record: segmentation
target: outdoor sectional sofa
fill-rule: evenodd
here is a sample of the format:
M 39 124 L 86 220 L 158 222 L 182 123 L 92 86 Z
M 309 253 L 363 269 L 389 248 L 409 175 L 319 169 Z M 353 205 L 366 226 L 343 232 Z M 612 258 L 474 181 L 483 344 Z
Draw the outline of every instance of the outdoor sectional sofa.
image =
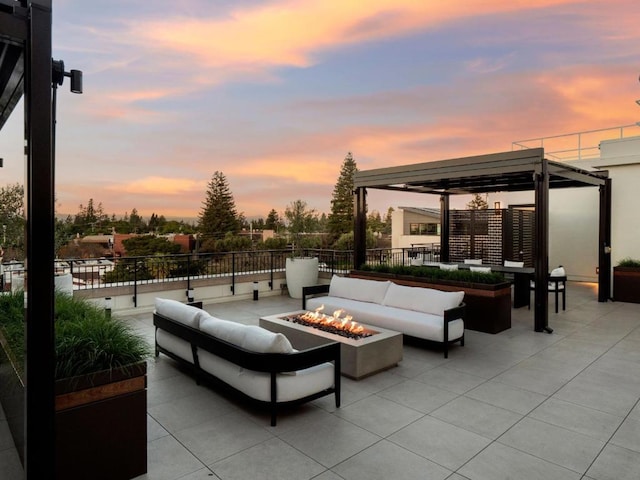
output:
M 344 277 L 334 275 L 329 285 L 318 285 L 303 288 L 303 297 L 302 306 L 303 310 L 314 310 L 324 305 L 324 313 L 331 315 L 334 311 L 342 309 L 357 321 L 365 324 L 403 333 L 404 335 L 442 344 L 445 358 L 448 358 L 449 344 L 459 341 L 464 347 L 464 318 L 465 306 L 463 302 L 464 292 L 446 292 L 428 288 L 403 286 L 389 281 L 381 281 Z M 326 296 L 307 297 L 328 292 Z
M 340 345 L 336 342 L 328 343 L 318 347 L 297 351 L 283 334 L 271 332 L 258 326 L 246 325 L 213 317 L 204 310 L 169 299 L 156 298 L 153 319 L 155 328 L 155 355 L 162 353 L 187 366 L 193 371 L 197 384 L 204 378 L 252 402 L 268 407 L 271 414 L 271 425 L 275 427 L 277 411 L 282 407 L 301 403 L 334 393 L 336 406 L 340 407 Z

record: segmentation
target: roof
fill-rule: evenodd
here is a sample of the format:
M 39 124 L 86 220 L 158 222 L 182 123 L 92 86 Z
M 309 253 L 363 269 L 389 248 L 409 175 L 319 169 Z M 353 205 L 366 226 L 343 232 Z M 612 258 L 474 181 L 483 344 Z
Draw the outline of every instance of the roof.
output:
M 535 190 L 535 175 L 546 171 L 549 176 L 549 188 L 563 188 L 602 185 L 608 176 L 608 171 L 588 171 L 560 162 L 552 162 L 544 158 L 544 150 L 540 148 L 529 149 L 407 165 L 355 172 L 354 181 L 355 188 L 361 187 L 421 193 L 444 194 L 470 194 L 503 191 L 526 191 Z
M 437 208 L 431 208 L 411 207 L 407 207 L 399 206 L 398 208 L 405 211 L 414 213 L 422 215 L 426 215 L 434 217 L 440 217 L 441 211 Z

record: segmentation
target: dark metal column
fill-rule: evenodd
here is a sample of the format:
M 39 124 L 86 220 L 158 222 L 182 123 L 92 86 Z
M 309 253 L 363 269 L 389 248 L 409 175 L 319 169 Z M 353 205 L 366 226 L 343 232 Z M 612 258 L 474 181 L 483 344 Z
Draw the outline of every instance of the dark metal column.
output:
M 354 269 L 357 269 L 366 262 L 366 189 L 363 187 L 359 187 L 355 189 L 354 200 L 355 213 L 354 222 Z
M 553 330 L 548 326 L 548 246 L 549 220 L 549 176 L 546 159 L 541 158 L 541 162 L 536 165 L 534 175 L 535 197 L 535 255 L 534 262 L 535 272 L 534 331 L 539 332 L 546 331 L 550 334 Z
M 450 250 L 449 246 L 450 236 L 450 218 L 449 214 L 450 206 L 450 199 L 448 194 L 442 194 L 440 197 L 441 230 L 440 243 L 440 260 L 443 262 L 448 262 L 450 257 Z
M 51 0 L 33 0 L 29 6 L 30 19 L 28 40 L 25 58 L 25 92 L 26 180 L 25 184 L 27 227 L 26 235 L 28 279 L 26 283 L 27 304 L 26 317 L 26 381 L 25 470 L 27 479 L 53 478 L 55 467 L 54 371 L 55 365 L 54 320 L 54 168 L 52 152 L 52 51 L 51 43 L 52 27 Z
M 604 184 L 599 187 L 599 198 L 600 202 L 599 209 L 599 253 L 598 288 L 598 302 L 607 302 L 611 295 L 611 198 L 612 194 L 611 190 L 612 186 L 611 179 L 607 178 Z

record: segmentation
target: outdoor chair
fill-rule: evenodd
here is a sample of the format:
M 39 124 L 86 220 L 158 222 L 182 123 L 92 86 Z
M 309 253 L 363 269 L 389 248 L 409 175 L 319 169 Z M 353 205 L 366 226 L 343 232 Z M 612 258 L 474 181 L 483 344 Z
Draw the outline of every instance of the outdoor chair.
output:
M 559 310 L 559 294 L 562 294 L 562 307 L 563 311 L 566 310 L 566 283 L 567 279 L 565 269 L 561 266 L 560 266 L 552 270 L 548 277 L 548 289 L 549 293 L 554 293 L 555 299 L 555 313 L 557 314 Z M 530 282 L 530 290 L 535 290 L 535 283 L 532 279 Z M 529 310 L 531 305 L 531 301 L 529 301 Z

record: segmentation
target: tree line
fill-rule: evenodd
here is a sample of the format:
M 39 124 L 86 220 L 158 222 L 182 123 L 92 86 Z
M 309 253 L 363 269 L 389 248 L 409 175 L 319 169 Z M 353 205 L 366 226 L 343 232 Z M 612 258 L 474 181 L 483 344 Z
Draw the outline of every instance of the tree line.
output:
M 117 233 L 134 233 L 158 236 L 169 234 L 197 234 L 199 251 L 206 252 L 241 250 L 254 247 L 256 242 L 247 233 L 272 229 L 277 235 L 260 246 L 266 248 L 285 248 L 293 242 L 303 248 L 329 248 L 352 249 L 354 216 L 353 205 L 354 176 L 358 168 L 350 151 L 343 160 L 339 176 L 333 190 L 329 215 L 310 208 L 305 200 L 297 199 L 290 202 L 281 216 L 273 207 L 264 218 L 248 220 L 242 212 L 238 212 L 229 182 L 222 171 L 215 171 L 208 183 L 202 208 L 195 223 L 165 219 L 163 214 L 152 213 L 148 220 L 142 217 L 135 208 L 120 217 L 106 214 L 103 205 L 90 198 L 86 205 L 80 205 L 77 213 L 55 221 L 55 252 L 62 257 L 91 256 L 96 252 L 81 252 L 75 239 L 83 236 Z M 3 229 L 2 245 L 5 251 L 5 259 L 24 259 L 24 189 L 20 184 L 0 188 L 0 223 Z M 384 217 L 376 210 L 367 215 L 368 235 L 367 246 L 376 246 L 385 236 L 391 234 L 391 216 L 393 209 L 389 208 Z M 163 250 L 156 241 L 156 248 Z

